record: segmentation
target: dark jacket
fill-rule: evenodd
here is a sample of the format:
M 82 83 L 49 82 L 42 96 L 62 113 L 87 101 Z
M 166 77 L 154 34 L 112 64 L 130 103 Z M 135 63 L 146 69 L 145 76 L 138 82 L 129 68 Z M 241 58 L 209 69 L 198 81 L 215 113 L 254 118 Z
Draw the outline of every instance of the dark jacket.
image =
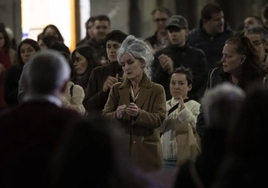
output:
M 220 68 L 211 69 L 208 75 L 207 85 L 207 89 L 211 89 L 224 82 L 228 82 L 229 80 L 229 74 L 223 72 L 222 68 L 218 67 Z M 198 134 L 199 134 L 200 138 L 202 138 L 204 133 L 205 123 L 203 111 L 202 106 L 200 108 L 200 113 L 197 118 L 197 122 L 196 126 Z
M 109 92 L 110 91 L 104 92 L 103 89 L 103 85 L 105 81 L 108 76 L 112 76 L 115 77 L 117 73 L 120 76 L 124 75 L 121 67 L 118 62 L 112 62 L 104 66 L 98 67 L 93 70 L 89 79 L 85 98 L 83 102 L 83 104 L 87 112 L 93 112 L 91 111 L 99 112 L 101 113 L 105 105 L 108 98 Z
M 0 169 L 0 187 L 8 187 L 13 188 L 18 187 L 22 187 L 35 188 L 33 187 L 45 188 L 48 181 L 48 165 L 55 147 L 56 146 L 64 128 L 69 123 L 80 116 L 76 112 L 61 108 L 51 103 L 43 101 L 44 102 L 28 102 L 14 108 L 8 109 L 7 111 L 0 115 Z
M 225 28 L 223 33 L 221 33 L 213 37 L 211 36 L 203 29 L 202 22 L 200 22 L 200 27 L 191 31 L 188 36 L 188 41 L 191 46 L 201 49 L 206 55 L 208 65 L 207 63 L 208 71 L 216 66 L 216 62 L 220 61 L 222 57 L 222 51 L 226 41 L 234 35 L 234 33 L 227 24 L 225 24 Z
M 97 55 L 98 62 L 100 62 L 102 56 L 106 57 L 107 59 L 105 44 L 104 42 L 98 42 L 95 38 L 91 38 L 93 39 L 88 40 L 87 44 L 94 48 Z
M 171 95 L 170 93 L 169 86 L 170 74 L 163 70 L 159 62 L 158 57 L 162 54 L 169 56 L 173 61 L 174 65 L 174 69 L 182 66 L 186 68 L 190 68 L 193 74 L 194 78 L 193 83 L 193 87 L 189 95 L 191 98 L 198 101 L 203 95 L 205 88 L 205 84 L 207 75 L 206 62 L 206 58 L 204 53 L 200 49 L 194 48 L 187 44 L 182 47 L 175 45 L 170 45 L 162 50 L 161 50 L 156 53 L 154 61 L 152 65 L 153 76 L 152 80 L 157 83 L 161 84 L 165 88 L 167 100 L 171 99 Z
M 158 45 L 157 32 L 155 32 L 154 35 L 149 37 L 144 40 L 147 41 L 151 44 L 152 48 L 154 45 Z
M 209 73 L 207 84 L 207 89 L 211 89 L 224 82 L 230 82 L 231 79 L 231 75 L 227 73 L 224 73 L 222 68 L 221 67 L 217 67 L 219 68 L 212 69 Z M 250 75 L 254 77 L 251 78 L 249 83 L 244 83 L 245 85 L 244 86 L 238 83 L 237 85 L 243 89 L 246 89 L 247 86 L 253 82 L 258 82 L 263 84 L 267 83 L 267 74 L 266 76 L 263 70 L 263 75 L 260 71 L 260 73 L 256 72 L 254 75 Z M 203 115 L 202 105 L 200 108 L 200 113 L 198 116 L 196 125 L 198 134 L 202 139 L 205 126 L 204 113 Z
M 21 75 L 23 69 L 21 67 L 17 66 L 11 66 L 7 71 L 6 73 L 4 87 L 4 94 L 5 100 L 8 105 L 8 106 L 12 106 L 18 104 L 19 102 L 17 97 L 18 95 L 19 82 Z

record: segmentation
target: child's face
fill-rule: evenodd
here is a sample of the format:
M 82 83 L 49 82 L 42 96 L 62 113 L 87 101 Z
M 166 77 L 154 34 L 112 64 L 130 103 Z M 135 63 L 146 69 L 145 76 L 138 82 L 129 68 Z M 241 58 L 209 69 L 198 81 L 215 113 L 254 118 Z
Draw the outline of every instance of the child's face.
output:
M 170 85 L 170 92 L 172 96 L 173 97 L 178 100 L 181 96 L 183 99 L 187 98 L 188 92 L 191 90 L 192 86 L 187 84 L 189 83 L 188 82 L 186 78 L 186 75 L 181 73 L 175 73 L 171 76 Z

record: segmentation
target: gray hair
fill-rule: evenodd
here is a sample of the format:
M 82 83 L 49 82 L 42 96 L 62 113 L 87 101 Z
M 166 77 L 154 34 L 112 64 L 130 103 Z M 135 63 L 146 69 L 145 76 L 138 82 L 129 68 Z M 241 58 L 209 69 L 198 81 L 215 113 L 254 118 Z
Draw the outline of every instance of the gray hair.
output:
M 210 90 L 208 90 L 201 102 L 202 103 L 202 107 L 204 111 L 204 115 L 205 121 L 207 126 L 217 126 L 222 128 L 222 126 L 224 127 L 228 126 L 234 121 L 235 115 L 240 108 L 245 97 L 245 94 L 243 90 L 237 86 L 233 85 L 229 83 L 223 83 Z
M 268 41 L 268 32 L 265 28 L 261 27 L 251 27 L 253 28 L 249 28 L 246 32 L 245 35 L 254 34 L 259 35 L 261 36 L 261 40 L 264 42 Z
M 141 60 L 143 63 L 144 61 L 144 71 L 148 78 L 151 78 L 151 64 L 154 59 L 154 55 L 152 50 L 143 40 L 135 38 L 133 35 L 129 35 L 123 42 L 121 46 L 117 52 L 117 59 L 120 65 L 120 60 L 122 56 L 126 53 L 130 54 L 133 58 Z
M 51 50 L 47 50 L 45 51 L 41 51 L 35 54 L 32 59 L 28 62 L 28 67 L 26 75 L 26 80 L 25 80 L 28 88 L 29 93 L 34 92 L 38 94 L 52 94 L 56 92 L 61 90 L 65 83 L 69 80 L 70 74 L 70 68 L 67 61 L 66 60 L 63 55 L 62 55 L 58 52 Z

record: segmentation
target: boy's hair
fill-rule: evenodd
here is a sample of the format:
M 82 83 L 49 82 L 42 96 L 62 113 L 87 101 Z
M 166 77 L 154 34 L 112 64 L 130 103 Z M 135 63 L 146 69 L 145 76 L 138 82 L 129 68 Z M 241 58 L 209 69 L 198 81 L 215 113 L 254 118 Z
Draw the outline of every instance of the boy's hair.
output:
M 184 67 L 179 67 L 178 69 L 177 67 L 173 73 L 174 74 L 179 74 L 177 73 L 184 74 L 186 75 L 186 79 L 188 83 L 188 85 L 194 84 L 193 83 L 193 75 L 190 69 L 188 69 Z

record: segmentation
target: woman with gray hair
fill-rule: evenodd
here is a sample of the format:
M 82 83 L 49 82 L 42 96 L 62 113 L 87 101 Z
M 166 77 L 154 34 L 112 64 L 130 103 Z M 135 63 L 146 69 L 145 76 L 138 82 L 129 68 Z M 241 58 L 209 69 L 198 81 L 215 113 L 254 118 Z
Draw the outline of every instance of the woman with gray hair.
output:
M 165 92 L 162 86 L 152 82 L 150 78 L 151 78 L 150 64 L 153 59 L 153 53 L 150 48 L 145 42 L 130 35 L 125 39 L 117 53 L 117 58 L 119 63 L 122 67 L 124 73 L 124 77 L 122 82 L 114 84 L 110 92 L 109 97 L 103 111 L 104 116 L 110 119 L 116 119 L 121 123 L 123 131 L 125 132 L 125 140 L 121 140 L 128 143 L 126 149 L 128 154 L 135 164 L 146 171 L 152 171 L 160 169 L 162 166 L 162 153 L 159 133 L 157 129 L 161 126 L 165 118 L 166 112 Z

